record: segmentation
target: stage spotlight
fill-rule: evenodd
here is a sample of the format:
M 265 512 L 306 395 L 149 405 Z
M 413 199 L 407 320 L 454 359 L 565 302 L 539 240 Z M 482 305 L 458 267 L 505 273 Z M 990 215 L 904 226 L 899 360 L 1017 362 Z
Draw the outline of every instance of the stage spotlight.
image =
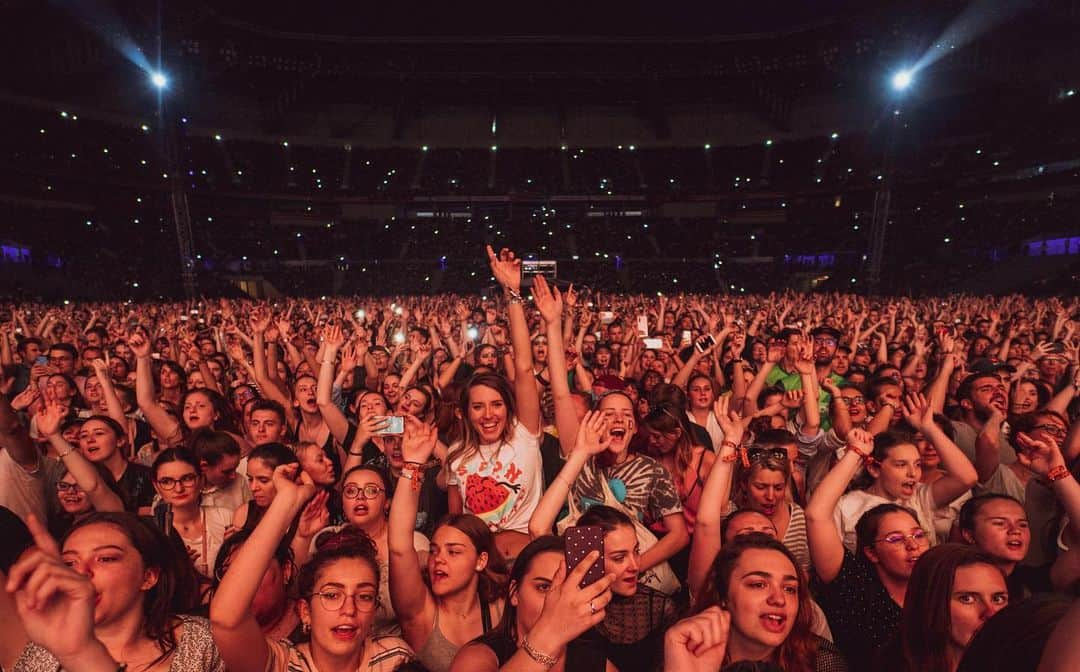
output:
M 894 74 L 891 81 L 894 89 L 898 91 L 902 91 L 908 88 L 912 83 L 914 73 L 909 69 L 902 69 Z
M 168 79 L 163 73 L 159 71 L 151 72 L 151 81 L 156 88 L 160 89 L 164 89 L 168 84 Z

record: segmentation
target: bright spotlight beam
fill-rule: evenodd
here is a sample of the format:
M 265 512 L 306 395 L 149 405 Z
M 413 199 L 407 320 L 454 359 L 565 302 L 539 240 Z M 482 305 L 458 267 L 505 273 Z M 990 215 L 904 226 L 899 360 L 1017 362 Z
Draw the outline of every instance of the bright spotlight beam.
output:
M 164 89 L 168 84 L 168 78 L 162 72 L 158 71 L 152 72 L 150 77 L 151 81 L 156 88 L 160 89 Z
M 912 84 L 914 76 L 913 71 L 910 69 L 905 68 L 898 71 L 892 76 L 891 82 L 894 89 L 898 91 L 902 91 L 908 88 Z

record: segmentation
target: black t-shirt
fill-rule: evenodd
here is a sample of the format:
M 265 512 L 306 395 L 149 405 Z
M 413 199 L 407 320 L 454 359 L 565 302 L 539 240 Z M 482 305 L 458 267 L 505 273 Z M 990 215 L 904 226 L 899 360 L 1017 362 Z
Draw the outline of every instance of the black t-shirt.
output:
M 152 505 L 155 495 L 151 468 L 141 464 L 129 462 L 124 472 L 118 480 L 117 483 L 124 496 L 126 510 L 137 513 L 140 508 L 148 508 Z
M 540 448 L 543 466 L 543 478 L 545 491 L 551 485 L 562 468 L 565 464 L 565 460 L 561 456 L 561 450 L 559 440 L 546 432 L 542 432 L 541 437 Z
M 878 651 L 900 627 L 902 609 L 891 597 L 870 562 L 863 557 L 858 558 L 846 550 L 839 574 L 827 585 L 815 576 L 813 586 L 814 592 L 828 620 L 835 642 L 845 657 L 851 670 L 872 670 Z

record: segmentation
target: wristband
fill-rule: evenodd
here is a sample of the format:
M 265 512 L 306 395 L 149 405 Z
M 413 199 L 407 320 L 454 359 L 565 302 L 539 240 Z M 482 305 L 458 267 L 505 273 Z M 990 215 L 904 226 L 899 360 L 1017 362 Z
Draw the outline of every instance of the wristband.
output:
M 521 649 L 534 661 L 544 666 L 549 669 L 558 663 L 559 658 L 550 656 L 533 649 L 528 642 L 527 637 L 522 637 Z
M 1048 471 L 1046 477 L 1048 481 L 1052 483 L 1066 478 L 1072 475 L 1066 466 L 1062 465 L 1058 465 Z
M 74 447 L 69 447 L 65 452 L 61 453 L 57 453 L 57 458 L 61 460 L 71 454 L 75 450 Z

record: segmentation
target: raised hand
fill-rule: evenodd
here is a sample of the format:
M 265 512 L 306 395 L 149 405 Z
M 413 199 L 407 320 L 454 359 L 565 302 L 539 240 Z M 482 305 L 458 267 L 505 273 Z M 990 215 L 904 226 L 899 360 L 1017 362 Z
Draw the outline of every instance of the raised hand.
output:
M 782 341 L 774 340 L 768 344 L 767 350 L 766 361 L 773 364 L 779 363 L 784 357 L 786 346 Z
M 722 667 L 730 630 L 731 615 L 716 605 L 695 615 L 677 622 L 666 631 L 664 641 L 664 669 L 682 672 L 718 672 Z
M 736 446 L 740 445 L 744 431 L 743 423 L 739 415 L 734 409 L 730 407 L 731 395 L 725 394 L 720 396 L 714 401 L 713 412 L 718 424 L 723 432 L 725 441 L 732 441 Z
M 563 308 L 562 297 L 557 287 L 552 290 L 543 276 L 536 276 L 532 289 L 533 300 L 545 321 L 549 324 L 559 324 L 562 316 Z
M 613 597 L 610 588 L 615 579 L 615 574 L 609 574 L 587 586 L 580 587 L 587 572 L 600 558 L 600 552 L 593 550 L 573 570 L 567 573 L 565 563 L 561 561 L 553 578 L 551 587 L 545 598 L 543 610 L 530 635 L 535 644 L 545 646 L 554 645 L 558 650 L 606 618 L 606 607 Z
M 12 408 L 17 411 L 21 411 L 31 407 L 41 398 L 41 394 L 39 385 L 35 383 L 31 383 L 20 393 L 11 399 Z
M 403 461 L 423 464 L 427 462 L 434 450 L 437 439 L 437 434 L 435 428 L 410 415 L 404 416 L 405 425 L 401 448 Z
M 1053 439 L 1038 440 L 1025 433 L 1020 432 L 1016 436 L 1016 440 L 1022 450 L 1016 455 L 1019 462 L 1040 476 L 1045 476 L 1052 468 L 1065 465 L 1065 461 L 1057 444 Z
M 249 315 L 249 325 L 254 335 L 264 334 L 269 329 L 271 322 L 271 316 L 269 311 L 263 308 L 254 308 Z
M 274 471 L 272 480 L 276 491 L 275 499 L 282 498 L 291 504 L 304 503 L 311 499 L 316 493 L 317 488 L 309 475 L 301 470 L 299 463 L 289 463 L 278 466 Z
M 26 521 L 33 538 L 35 546 L 22 554 L 18 562 L 11 567 L 5 589 L 13 595 L 22 626 L 30 640 L 47 649 L 61 661 L 70 661 L 74 658 L 82 657 L 93 648 L 102 648 L 94 636 L 94 612 L 97 592 L 88 576 L 76 572 L 61 560 L 59 547 L 39 521 L 31 513 Z
M 492 273 L 498 283 L 505 288 L 514 292 L 520 292 L 520 274 L 521 260 L 516 258 L 513 252 L 507 248 L 502 248 L 497 256 L 489 244 L 486 248 Z
M 37 414 L 37 419 L 36 423 L 38 432 L 43 436 L 48 438 L 58 434 L 62 423 L 67 414 L 67 409 L 50 395 L 48 395 L 44 405 Z
M 306 505 L 298 520 L 296 535 L 306 538 L 310 538 L 329 525 L 330 515 L 327 506 L 329 495 L 328 490 L 320 490 Z
M 864 429 L 854 428 L 848 432 L 847 441 L 848 446 L 855 450 L 857 454 L 870 456 L 872 454 L 874 445 L 873 442 L 873 436 Z
M 800 344 L 798 350 L 798 356 L 794 363 L 796 371 L 801 374 L 806 375 L 814 373 L 815 369 L 815 364 L 813 358 L 813 354 L 812 345 L 804 339 Z
M 151 346 L 149 341 L 145 334 L 140 330 L 135 330 L 128 336 L 127 343 L 137 358 L 142 359 L 149 358 L 151 353 Z
M 611 437 L 607 434 L 608 422 L 602 413 L 597 411 L 590 411 L 585 416 L 580 424 L 574 451 L 582 451 L 588 455 L 596 455 L 606 450 L 611 441 Z
M 802 389 L 795 389 L 791 390 L 787 390 L 781 399 L 781 403 L 784 408 L 793 409 L 799 408 L 802 404 L 805 394 Z
M 926 396 L 920 393 L 906 395 L 903 401 L 901 410 L 905 418 L 910 425 L 917 430 L 925 434 L 927 430 L 933 429 L 935 425 L 933 415 L 934 415 L 932 406 Z
M 340 325 L 336 323 L 327 327 L 322 334 L 322 340 L 325 347 L 325 357 L 331 357 L 335 356 L 340 348 L 345 343 L 345 338 Z

